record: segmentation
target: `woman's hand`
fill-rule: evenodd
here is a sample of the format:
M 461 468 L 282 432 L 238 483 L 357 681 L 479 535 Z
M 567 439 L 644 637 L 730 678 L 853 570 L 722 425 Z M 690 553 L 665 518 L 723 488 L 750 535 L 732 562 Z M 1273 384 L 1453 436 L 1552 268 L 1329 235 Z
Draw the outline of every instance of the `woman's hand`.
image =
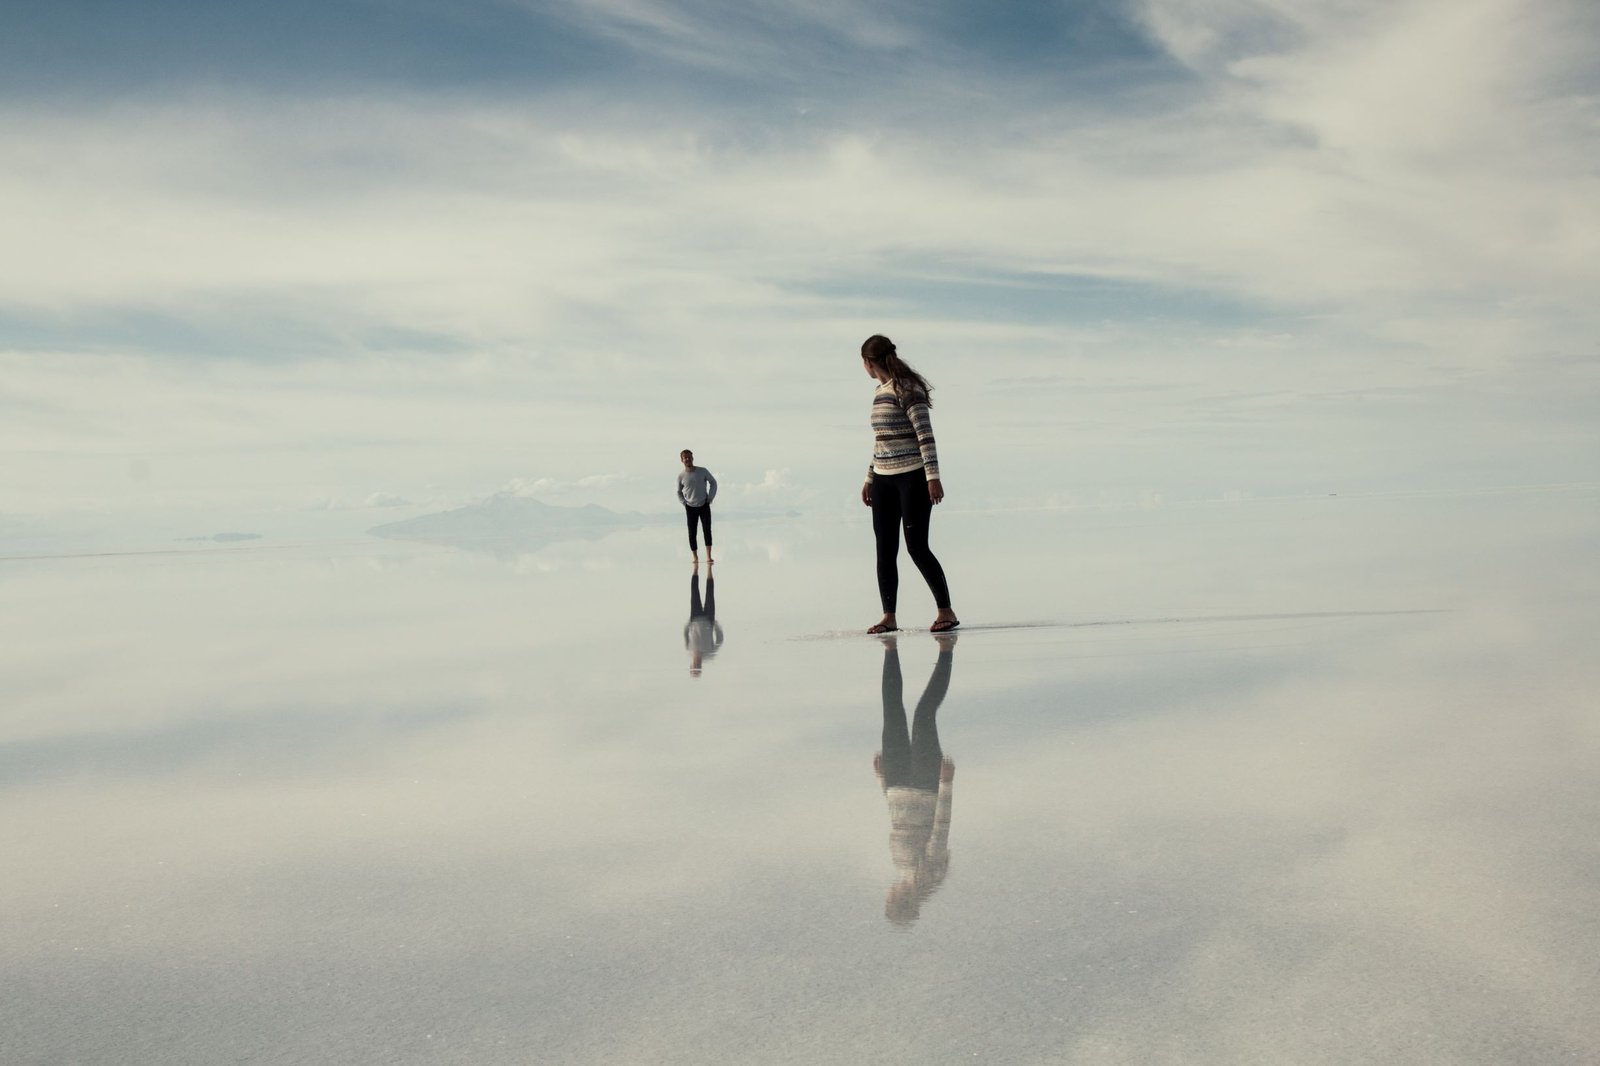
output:
M 861 498 L 864 505 L 870 507 L 871 505 L 871 481 L 863 483 L 861 490 Z
M 928 480 L 927 485 L 931 503 L 936 504 L 940 503 L 945 496 L 941 480 L 936 478 Z

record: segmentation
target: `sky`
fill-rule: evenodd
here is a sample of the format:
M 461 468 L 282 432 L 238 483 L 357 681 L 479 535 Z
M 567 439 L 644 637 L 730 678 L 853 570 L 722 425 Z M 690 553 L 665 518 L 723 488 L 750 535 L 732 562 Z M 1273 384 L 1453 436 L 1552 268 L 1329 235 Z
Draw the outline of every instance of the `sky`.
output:
M 0 58 L 0 530 L 176 514 L 228 529 L 254 515 L 340 512 L 373 524 L 511 491 L 558 503 L 669 510 L 678 450 L 688 446 L 723 482 L 722 507 L 830 512 L 852 504 L 871 451 L 860 341 L 881 331 L 936 385 L 934 417 L 950 505 L 995 510 L 1346 493 L 1465 491 L 1600 482 L 1600 311 L 1600 10 L 1585 0 L 1098 0 L 1050 3 L 644 0 L 289 0 L 276 4 L 58 2 L 9 5 Z

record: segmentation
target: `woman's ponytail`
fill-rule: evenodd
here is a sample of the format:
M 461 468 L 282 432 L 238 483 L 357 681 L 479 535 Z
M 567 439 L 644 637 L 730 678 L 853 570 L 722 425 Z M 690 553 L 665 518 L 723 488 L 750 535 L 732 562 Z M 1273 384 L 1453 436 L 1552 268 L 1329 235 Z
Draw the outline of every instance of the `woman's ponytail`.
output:
M 862 344 L 861 353 L 864 359 L 881 365 L 892 381 L 896 394 L 903 404 L 910 402 L 922 402 L 931 407 L 932 386 L 916 371 L 898 356 L 895 344 L 884 335 L 873 335 Z M 914 393 L 921 393 L 920 397 L 914 397 Z

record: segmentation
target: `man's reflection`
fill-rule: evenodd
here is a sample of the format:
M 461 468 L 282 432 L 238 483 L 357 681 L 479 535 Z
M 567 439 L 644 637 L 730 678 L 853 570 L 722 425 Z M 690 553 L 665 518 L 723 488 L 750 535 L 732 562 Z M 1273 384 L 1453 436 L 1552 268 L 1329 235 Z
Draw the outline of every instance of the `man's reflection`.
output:
M 923 902 L 942 884 L 949 867 L 948 845 L 954 764 L 942 754 L 936 727 L 936 713 L 949 688 L 956 634 L 936 635 L 939 650 L 935 668 L 918 703 L 909 730 L 903 699 L 903 683 L 896 641 L 892 636 L 882 638 L 884 646 L 882 677 L 883 730 L 882 749 L 873 763 L 887 800 L 891 825 L 890 852 L 899 877 L 886 894 L 885 916 L 894 923 L 908 925 L 916 920 Z
M 723 631 L 715 616 L 714 575 L 708 574 L 706 581 L 704 602 L 701 597 L 699 573 L 697 569 L 691 578 L 690 591 L 690 616 L 684 628 L 685 647 L 690 657 L 690 674 L 697 677 L 701 674 L 703 660 L 714 655 L 723 642 Z

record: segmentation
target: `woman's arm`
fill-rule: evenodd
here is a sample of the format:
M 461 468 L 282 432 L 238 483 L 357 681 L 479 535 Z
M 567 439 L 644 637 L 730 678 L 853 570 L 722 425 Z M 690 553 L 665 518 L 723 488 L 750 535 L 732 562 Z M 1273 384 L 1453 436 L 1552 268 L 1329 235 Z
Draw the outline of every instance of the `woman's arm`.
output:
M 906 407 L 906 413 L 914 430 L 927 479 L 931 482 L 940 478 L 937 449 L 931 422 L 930 408 L 925 400 L 919 400 Z
M 940 503 L 944 496 L 938 461 L 937 449 L 931 423 L 931 415 L 926 399 L 911 403 L 905 410 L 915 432 L 927 481 L 930 500 L 935 504 Z

